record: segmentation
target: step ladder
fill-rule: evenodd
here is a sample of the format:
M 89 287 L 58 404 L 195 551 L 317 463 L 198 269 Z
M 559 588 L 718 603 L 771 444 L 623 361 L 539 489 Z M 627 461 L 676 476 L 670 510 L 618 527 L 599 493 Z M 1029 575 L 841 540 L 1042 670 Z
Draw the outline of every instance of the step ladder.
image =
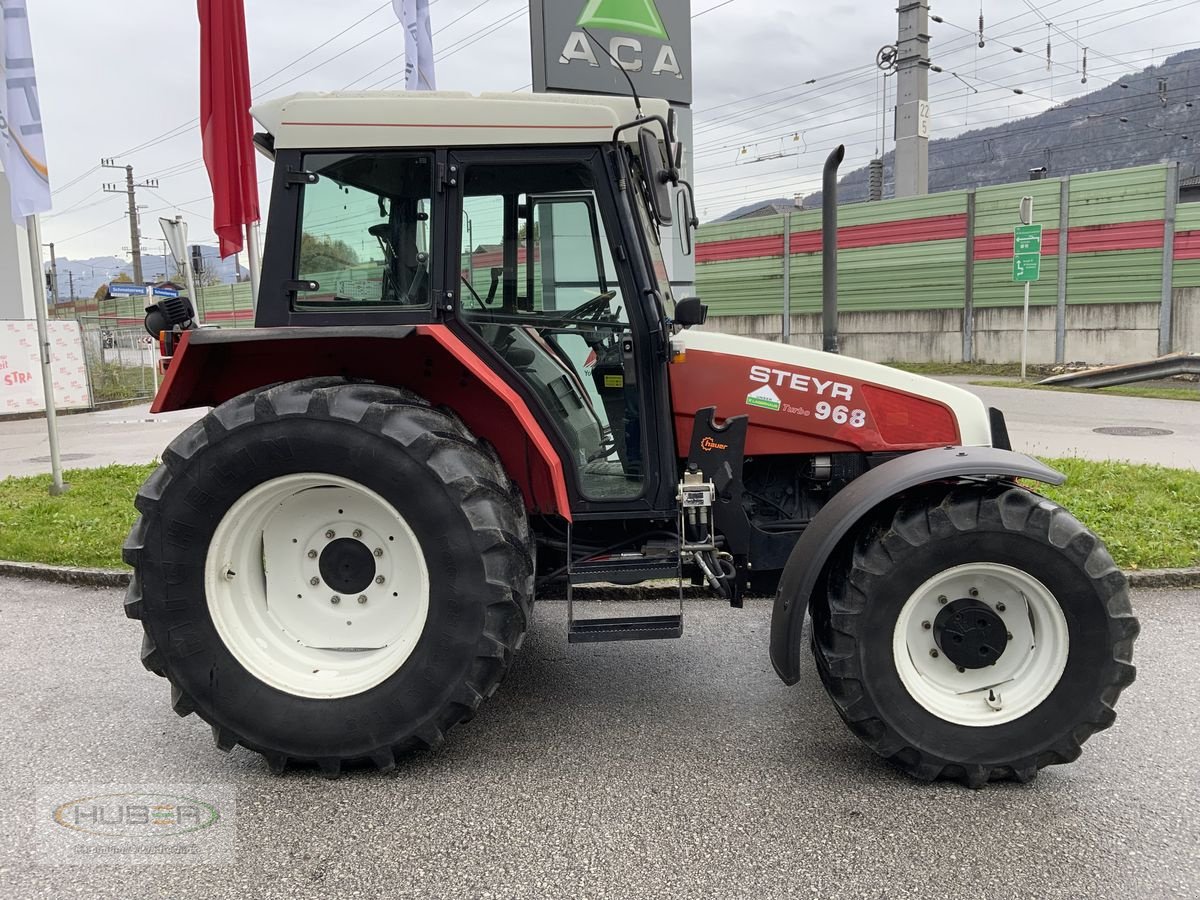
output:
M 681 553 L 677 552 L 672 556 L 646 556 L 639 554 L 629 554 L 580 562 L 569 562 L 567 588 L 568 616 L 568 643 L 587 643 L 678 638 L 682 636 L 683 591 Z M 678 586 L 678 613 L 661 615 L 576 619 L 573 590 L 577 586 L 609 583 L 633 584 L 647 580 L 673 578 Z M 568 560 L 572 558 L 570 525 L 568 527 Z

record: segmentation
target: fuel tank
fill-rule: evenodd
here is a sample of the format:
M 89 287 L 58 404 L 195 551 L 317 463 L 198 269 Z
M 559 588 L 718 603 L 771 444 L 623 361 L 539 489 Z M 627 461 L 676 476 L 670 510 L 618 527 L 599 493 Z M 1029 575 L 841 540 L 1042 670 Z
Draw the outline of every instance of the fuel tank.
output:
M 763 340 L 687 329 L 672 339 L 676 360 L 670 367 L 670 382 L 677 447 L 688 448 L 696 410 L 715 405 L 720 419 L 749 415 L 746 455 L 905 451 L 951 445 L 990 446 L 991 430 L 988 412 L 982 401 L 970 392 L 942 382 L 854 358 Z

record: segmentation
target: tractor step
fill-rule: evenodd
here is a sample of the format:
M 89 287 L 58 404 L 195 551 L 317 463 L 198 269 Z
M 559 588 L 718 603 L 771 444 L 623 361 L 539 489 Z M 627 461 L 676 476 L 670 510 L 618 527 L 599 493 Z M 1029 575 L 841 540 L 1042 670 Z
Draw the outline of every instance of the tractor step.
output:
M 608 583 L 630 585 L 653 579 L 678 578 L 680 562 L 677 557 L 649 557 L 631 554 L 630 555 L 574 564 L 569 574 L 570 584 L 575 586 Z
M 568 631 L 568 643 L 586 643 L 680 638 L 683 631 L 682 614 L 652 616 L 605 618 L 572 621 Z

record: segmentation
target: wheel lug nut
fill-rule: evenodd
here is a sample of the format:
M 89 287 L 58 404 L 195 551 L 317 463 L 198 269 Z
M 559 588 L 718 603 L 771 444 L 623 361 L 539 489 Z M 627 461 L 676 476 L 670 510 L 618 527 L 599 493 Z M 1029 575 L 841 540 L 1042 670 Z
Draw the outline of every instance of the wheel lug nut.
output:
M 922 625 L 923 629 L 928 630 L 932 628 L 931 623 L 927 620 L 922 622 Z
M 316 550 L 309 550 L 307 554 L 308 558 L 313 559 L 317 558 L 318 555 Z
M 331 597 L 331 604 L 336 605 L 340 604 L 341 600 L 341 596 L 335 595 Z
M 1006 611 L 1006 604 L 1002 602 L 996 603 L 996 610 L 1002 613 Z
M 335 538 L 336 534 L 334 530 L 330 529 L 325 532 L 325 537 L 331 540 Z
M 948 598 L 944 595 L 939 595 L 937 599 L 939 604 L 944 605 L 948 602 Z
M 315 586 L 320 585 L 320 578 L 314 576 L 314 577 L 310 578 L 310 585 Z
M 932 658 L 939 658 L 939 651 L 935 648 L 931 648 L 929 652 Z
M 965 673 L 965 668 L 961 666 L 957 666 L 956 668 L 959 673 Z
M 373 552 L 375 557 L 379 558 L 383 556 L 383 550 L 380 548 L 376 548 Z
M 375 583 L 380 585 L 384 584 L 385 580 L 384 575 L 378 575 L 375 579 Z
M 351 535 L 356 539 L 360 539 L 363 535 L 363 531 L 360 529 L 355 529 Z
M 976 598 L 979 596 L 979 592 L 977 588 L 971 587 L 968 592 L 971 597 Z
M 365 605 L 368 601 L 368 597 L 365 595 L 360 595 L 358 598 L 358 603 L 361 605 Z
M 1009 641 L 1013 640 L 1013 635 L 1009 632 L 1005 634 L 1007 635 L 1006 636 Z

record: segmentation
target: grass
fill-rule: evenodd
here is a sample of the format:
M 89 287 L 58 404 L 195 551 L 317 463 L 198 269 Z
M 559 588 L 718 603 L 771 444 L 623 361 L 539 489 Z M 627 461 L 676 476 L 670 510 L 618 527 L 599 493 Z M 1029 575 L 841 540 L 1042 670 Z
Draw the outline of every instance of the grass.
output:
M 915 374 L 929 376 L 974 376 L 1007 377 L 1020 375 L 1020 363 L 962 363 L 928 362 L 915 363 L 911 362 L 890 362 L 885 364 L 897 369 Z
M 89 369 L 95 403 L 118 402 L 153 396 L 154 391 L 154 375 L 151 367 L 123 366 L 113 363 L 95 364 Z
M 1069 476 L 1064 487 L 1040 489 L 1067 508 L 1103 538 L 1117 563 L 1124 569 L 1200 566 L 1200 472 L 1145 465 L 1053 458 L 1046 462 Z M 120 547 L 136 516 L 132 501 L 140 484 L 155 468 L 149 465 L 68 471 L 69 493 L 57 498 L 48 496 L 49 475 L 0 480 L 0 559 L 76 566 L 121 568 Z
M 72 470 L 64 474 L 71 490 L 59 497 L 49 496 L 50 475 L 0 480 L 0 559 L 61 565 L 114 568 L 121 567 L 120 548 L 136 516 L 132 501 L 138 488 L 153 469 L 153 465 L 126 466 L 114 465 L 103 468 Z
M 1130 384 L 1103 388 L 1085 388 L 1051 385 L 1038 385 L 1030 382 L 992 381 L 972 381 L 971 383 L 979 386 L 1013 388 L 1092 394 L 1102 394 L 1173 400 L 1200 401 L 1200 386 L 1171 386 Z

